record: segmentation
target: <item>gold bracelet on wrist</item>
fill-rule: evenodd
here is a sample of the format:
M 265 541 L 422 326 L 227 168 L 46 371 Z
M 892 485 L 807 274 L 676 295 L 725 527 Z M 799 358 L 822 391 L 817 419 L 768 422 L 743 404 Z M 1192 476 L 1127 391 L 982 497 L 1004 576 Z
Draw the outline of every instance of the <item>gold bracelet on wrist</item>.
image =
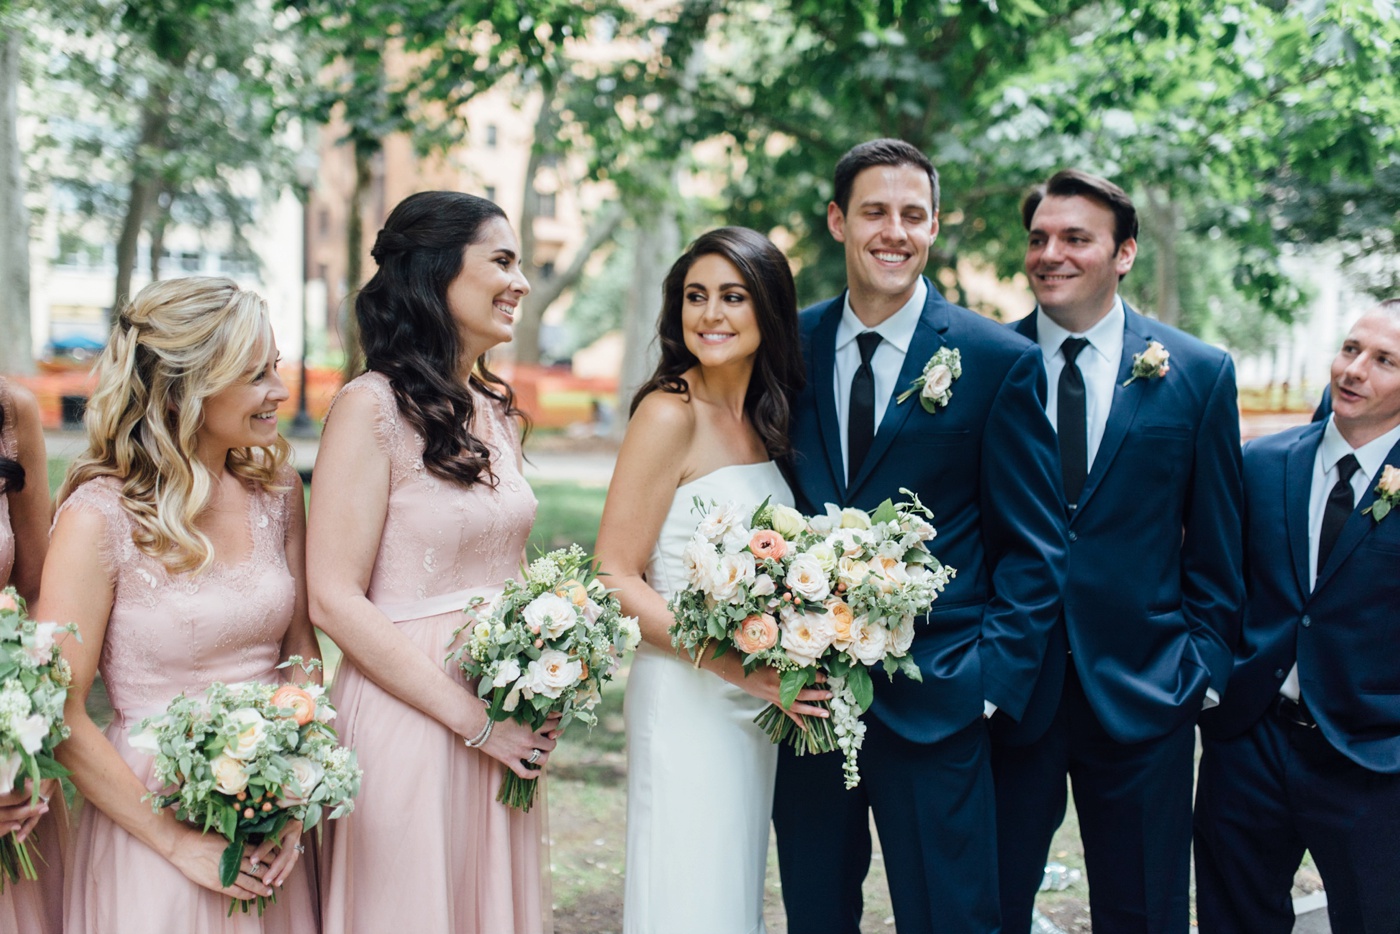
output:
M 701 669 L 704 654 L 713 640 L 708 636 L 701 645 L 694 659 L 694 668 L 698 670 Z

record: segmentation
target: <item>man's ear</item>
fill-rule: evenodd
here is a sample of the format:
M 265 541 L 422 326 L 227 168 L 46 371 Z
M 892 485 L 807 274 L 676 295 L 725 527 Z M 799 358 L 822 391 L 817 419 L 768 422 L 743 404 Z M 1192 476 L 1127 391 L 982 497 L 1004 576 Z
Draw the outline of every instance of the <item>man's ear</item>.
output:
M 844 213 L 834 200 L 827 205 L 827 221 L 828 229 L 835 240 L 840 243 L 845 243 L 844 228 Z
M 1120 279 L 1130 271 L 1133 266 L 1137 250 L 1137 244 L 1135 238 L 1128 238 L 1119 245 L 1115 261 L 1115 270 Z

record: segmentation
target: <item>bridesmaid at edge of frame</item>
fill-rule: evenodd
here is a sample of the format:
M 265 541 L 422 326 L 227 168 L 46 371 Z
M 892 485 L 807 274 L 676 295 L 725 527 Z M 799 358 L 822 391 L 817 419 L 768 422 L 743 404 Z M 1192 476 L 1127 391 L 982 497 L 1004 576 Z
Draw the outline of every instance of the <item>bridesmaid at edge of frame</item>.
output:
M 47 459 L 37 403 L 30 391 L 0 377 L 0 588 L 12 586 L 31 609 L 38 598 L 41 572 L 47 550 L 52 507 L 47 482 Z M 57 934 L 62 930 L 63 852 L 67 827 L 63 796 L 56 779 L 42 782 L 39 803 L 33 806 L 32 788 L 26 779 L 25 787 L 0 795 L 0 835 L 16 834 L 19 841 L 27 841 L 39 879 L 7 883 L 0 895 L 0 931 L 14 931 L 20 934 Z
M 518 240 L 499 206 L 463 192 L 429 191 L 411 195 L 392 210 L 371 251 L 380 268 L 356 297 L 355 310 L 368 371 L 342 388 L 328 416 L 312 486 L 308 550 L 312 619 L 345 653 L 332 689 L 342 739 L 356 750 L 365 775 L 354 813 L 327 825 L 322 880 L 323 913 L 327 934 L 380 934 L 391 929 L 472 934 L 539 934 L 551 925 L 543 833 L 543 799 L 527 814 L 495 801 L 505 765 L 523 777 L 535 777 L 556 743 L 552 725 L 535 732 L 511 720 L 492 724 L 474 690 L 444 658 L 472 597 L 495 595 L 519 571 L 537 500 L 521 473 L 520 418 L 511 388 L 486 367 L 486 351 L 512 338 L 515 313 L 530 288 L 521 271 Z
M 303 490 L 277 426 L 276 408 L 290 397 L 276 370 L 277 350 L 264 300 L 227 279 L 195 277 L 152 282 L 121 311 L 97 368 L 97 387 L 87 406 L 87 448 L 70 466 L 62 488 L 36 617 L 76 623 L 81 639 L 62 643 L 74 675 L 64 716 L 73 733 L 56 751 L 85 800 L 72 847 L 64 906 L 66 934 L 317 934 L 314 853 L 294 821 L 280 837 L 246 849 L 234 884 L 220 885 L 223 837 L 183 822 L 168 808 L 156 813 L 145 794 L 158 788 L 151 755 L 132 746 L 129 735 L 146 717 L 160 714 L 178 693 L 199 694 L 214 681 L 280 683 L 279 662 L 289 656 L 320 657 L 305 605 Z M 112 707 L 112 723 L 100 731 L 85 706 L 99 670 Z M 238 912 L 229 899 L 250 900 L 275 894 L 264 912 Z

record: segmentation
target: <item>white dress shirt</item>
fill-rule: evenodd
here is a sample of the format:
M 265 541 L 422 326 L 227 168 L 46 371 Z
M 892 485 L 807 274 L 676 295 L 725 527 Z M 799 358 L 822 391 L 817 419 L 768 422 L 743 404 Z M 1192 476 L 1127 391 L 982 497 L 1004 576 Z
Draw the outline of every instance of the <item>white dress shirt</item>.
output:
M 856 315 L 850 303 L 849 289 L 845 295 L 843 311 L 835 336 L 834 388 L 843 464 L 848 474 L 848 413 L 852 380 L 861 362 L 857 336 L 868 331 L 874 331 L 883 338 L 872 356 L 871 365 L 874 379 L 875 425 L 877 431 L 893 395 L 905 388 L 896 385 L 911 341 L 916 330 L 927 299 L 927 284 L 921 276 L 909 301 L 891 316 L 873 328 L 865 326 Z
M 1041 310 L 1037 322 L 1037 342 L 1042 351 L 1048 383 L 1047 416 L 1052 426 L 1057 426 L 1059 378 L 1065 365 L 1062 343 L 1069 337 L 1083 337 L 1091 342 L 1079 354 L 1076 361 L 1084 378 L 1086 394 L 1087 436 L 1087 465 L 1090 469 L 1104 435 L 1123 352 L 1125 320 L 1125 313 L 1121 298 L 1115 295 L 1113 305 L 1104 317 L 1086 332 L 1073 333 L 1060 326 Z
M 1348 454 L 1354 454 L 1360 467 L 1352 476 L 1353 507 L 1375 482 L 1384 466 L 1385 457 L 1400 439 L 1400 425 L 1359 448 L 1353 449 L 1336 427 L 1334 417 L 1329 415 L 1314 461 L 1309 500 L 1309 581 L 1315 584 L 1318 571 L 1319 538 L 1327 500 L 1339 477 L 1338 462 Z M 1300 699 L 1298 668 L 1296 661 L 1280 689 L 1281 694 L 1295 701 Z

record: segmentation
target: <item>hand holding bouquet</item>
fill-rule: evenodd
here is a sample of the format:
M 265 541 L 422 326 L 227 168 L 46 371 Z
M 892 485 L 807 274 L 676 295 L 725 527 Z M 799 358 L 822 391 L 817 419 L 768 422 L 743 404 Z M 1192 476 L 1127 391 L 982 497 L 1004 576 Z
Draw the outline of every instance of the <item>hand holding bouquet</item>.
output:
M 558 715 L 560 731 L 576 719 L 592 727 L 602 684 L 611 679 L 622 654 L 635 648 L 641 636 L 636 619 L 623 615 L 618 601 L 602 586 L 592 559 L 576 545 L 547 553 L 530 564 L 523 581 L 507 580 L 504 591 L 488 604 L 482 601 L 465 610 L 474 618 L 457 632 L 466 636 L 460 647 L 449 656 L 469 680 L 474 680 L 492 722 L 511 718 L 538 731 L 552 715 Z M 528 812 L 533 804 L 537 780 L 523 778 L 508 770 L 496 800 Z
M 220 864 L 221 884 L 227 888 L 236 882 L 245 845 L 278 838 L 291 821 L 298 820 L 310 831 L 329 809 L 328 820 L 352 811 L 362 774 L 352 750 L 339 745 L 329 722 L 337 715 L 321 686 L 308 681 L 304 684 L 214 683 L 200 696 L 177 695 L 162 715 L 145 719 L 130 737 L 131 746 L 154 757 L 154 775 L 164 784 L 161 792 L 149 794 L 155 810 L 174 806 L 177 818 L 200 826 L 205 833 L 212 828 L 229 841 Z M 299 666 L 308 674 L 321 664 L 294 656 L 279 667 Z M 245 912 L 249 902 L 235 900 Z
M 34 622 L 27 615 L 13 588 L 7 588 L 0 592 L 0 794 L 24 789 L 26 778 L 30 784 L 30 805 L 39 805 L 41 780 L 66 775 L 68 771 L 53 758 L 53 748 L 70 734 L 63 722 L 63 711 L 72 672 L 59 653 L 58 634 L 67 632 L 76 633 L 76 626 Z M 26 843 L 14 832 L 0 840 L 0 893 L 8 881 L 35 880 L 38 876 Z
M 764 503 L 750 513 L 739 506 L 695 504 L 703 517 L 684 554 L 688 585 L 671 599 L 673 642 L 697 658 L 712 647 L 715 657 L 731 648 L 742 657 L 745 672 L 766 664 L 781 672 L 781 706 L 789 709 L 801 690 L 816 683 L 821 671 L 832 694 L 829 720 L 810 719 L 802 730 L 779 708 L 771 705 L 755 719 L 775 742 L 789 742 L 799 754 L 843 750 L 847 788 L 859 783 L 857 756 L 866 728 L 859 718 L 874 700 L 870 669 L 878 665 L 893 679 L 896 670 L 921 681 L 919 669 L 908 656 L 915 618 L 925 613 L 956 572 L 931 555 L 926 544 L 935 536 L 930 513 L 911 491 L 901 490 L 912 501 L 897 505 L 887 499 L 872 513 L 827 505 L 826 514 L 808 519 L 789 507 Z

